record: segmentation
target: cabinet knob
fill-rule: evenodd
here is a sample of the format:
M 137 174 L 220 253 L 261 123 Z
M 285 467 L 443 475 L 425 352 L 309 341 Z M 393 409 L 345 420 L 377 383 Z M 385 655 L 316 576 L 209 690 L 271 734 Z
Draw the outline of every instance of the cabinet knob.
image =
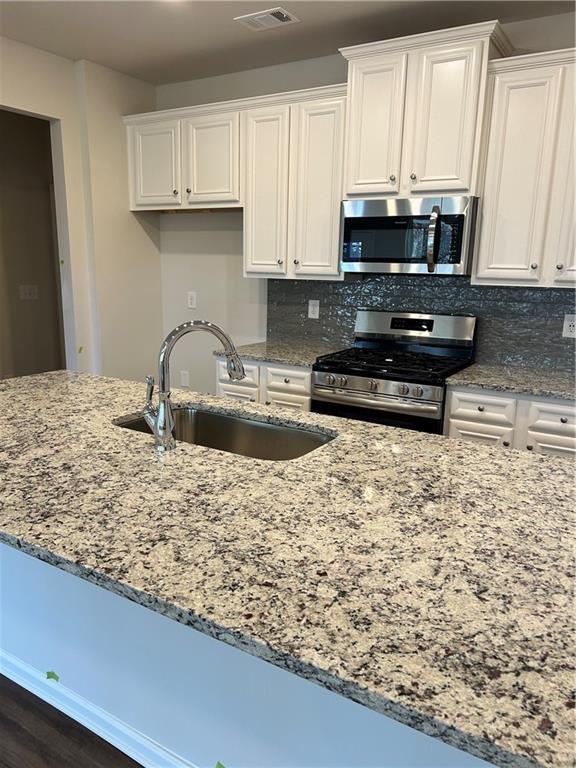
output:
M 250 397 L 249 400 L 249 402 L 255 402 L 255 398 L 254 397 Z
M 413 181 L 415 181 L 417 178 L 416 174 L 413 171 L 410 175 L 410 179 Z
M 485 406 L 481 405 L 480 406 L 479 404 L 478 409 L 479 412 L 483 412 L 485 410 Z
M 283 260 L 282 259 L 278 259 L 277 262 L 278 265 L 282 265 L 283 264 Z
M 290 379 L 288 378 L 284 378 L 284 382 L 285 384 L 289 384 L 290 383 Z
M 557 270 L 562 270 L 564 267 L 564 265 L 562 264 L 557 264 L 556 267 Z
M 178 195 L 178 191 L 177 189 L 173 189 L 173 195 L 176 196 Z
M 568 418 L 566 417 L 562 417 L 561 416 L 560 421 L 562 424 L 566 424 L 568 422 Z
M 192 191 L 190 187 L 186 188 L 186 194 L 191 194 Z
M 508 441 L 503 441 L 503 445 L 504 447 L 508 447 L 510 446 L 510 442 Z
M 528 445 L 526 446 L 527 450 L 532 451 L 533 449 L 533 445 Z
M 393 174 L 392 173 L 389 177 L 389 181 L 393 183 L 394 182 L 396 181 L 396 176 Z
M 270 404 L 271 406 L 271 401 L 265 401 L 265 405 L 269 406 Z
M 536 270 L 538 268 L 538 264 L 536 263 L 532 263 L 530 266 L 530 267 L 532 270 Z

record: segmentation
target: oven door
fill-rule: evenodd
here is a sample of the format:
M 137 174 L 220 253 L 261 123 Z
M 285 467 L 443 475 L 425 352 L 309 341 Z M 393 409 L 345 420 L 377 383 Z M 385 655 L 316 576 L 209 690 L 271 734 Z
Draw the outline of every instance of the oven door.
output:
M 342 203 L 342 225 L 341 268 L 342 272 L 441 274 L 468 274 L 477 198 L 467 197 L 435 197 L 388 200 L 349 200 Z
M 419 402 L 415 403 L 393 397 L 383 397 L 376 399 L 347 391 L 345 395 L 333 390 L 320 391 L 320 388 L 314 387 L 312 392 L 311 407 L 312 412 L 364 421 L 384 425 L 409 429 L 436 434 L 442 434 L 444 406 L 443 402 Z

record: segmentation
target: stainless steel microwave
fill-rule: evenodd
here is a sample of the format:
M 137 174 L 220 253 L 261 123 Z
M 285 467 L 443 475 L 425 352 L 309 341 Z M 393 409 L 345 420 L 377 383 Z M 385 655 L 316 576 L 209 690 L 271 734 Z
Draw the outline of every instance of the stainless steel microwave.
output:
M 342 203 L 341 244 L 340 268 L 344 272 L 432 274 L 443 275 L 465 275 L 470 273 L 478 204 L 478 198 L 469 196 L 447 196 L 439 197 L 374 200 L 347 200 Z

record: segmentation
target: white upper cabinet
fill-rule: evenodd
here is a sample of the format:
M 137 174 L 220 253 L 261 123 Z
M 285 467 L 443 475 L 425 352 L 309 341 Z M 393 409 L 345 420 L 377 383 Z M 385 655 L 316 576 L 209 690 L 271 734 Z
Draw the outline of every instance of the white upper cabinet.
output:
M 342 185 L 345 99 L 342 87 L 330 87 L 316 90 L 328 98 L 310 98 L 289 104 L 245 110 L 241 116 L 241 170 L 243 182 L 244 222 L 244 266 L 246 275 L 296 278 L 337 277 L 339 272 L 340 209 Z
M 232 112 L 210 115 L 196 115 L 182 120 L 183 162 L 183 180 L 185 184 L 186 201 L 204 203 L 228 201 L 239 201 L 239 112 Z
M 574 95 L 573 90 L 574 52 L 557 52 L 550 54 L 536 54 L 494 63 L 491 68 L 492 111 L 487 142 L 483 206 L 476 265 L 475 282 L 510 285 L 574 285 L 575 269 L 574 246 L 574 208 L 573 147 Z
M 369 57 L 350 65 L 349 84 L 349 97 L 352 107 L 349 111 L 347 134 L 346 190 L 349 194 L 396 193 L 399 189 L 402 136 L 403 108 L 406 84 L 407 54 L 397 53 L 393 55 Z
M 475 192 L 489 51 L 494 55 L 508 55 L 511 50 L 497 23 L 491 22 L 342 49 L 342 53 L 349 61 L 349 113 L 346 143 L 346 177 L 344 189 L 346 195 L 399 195 L 403 197 L 442 193 Z
M 478 118 L 484 42 L 476 42 L 472 44 L 418 51 L 411 58 L 406 112 L 402 177 L 408 183 L 410 193 L 470 191 L 472 187 L 474 164 L 480 127 Z
M 341 201 L 345 99 L 313 101 L 292 106 L 291 113 L 289 223 L 288 256 L 290 269 L 295 275 L 338 275 L 339 268 L 340 206 Z
M 242 113 L 242 172 L 244 187 L 244 264 L 246 273 L 285 274 L 287 269 L 289 139 L 290 106 L 281 105 L 249 110 Z
M 151 206 L 161 206 L 176 207 L 180 205 L 182 200 L 180 185 L 181 144 L 179 120 L 172 120 L 131 126 L 128 133 L 131 186 L 131 208 Z

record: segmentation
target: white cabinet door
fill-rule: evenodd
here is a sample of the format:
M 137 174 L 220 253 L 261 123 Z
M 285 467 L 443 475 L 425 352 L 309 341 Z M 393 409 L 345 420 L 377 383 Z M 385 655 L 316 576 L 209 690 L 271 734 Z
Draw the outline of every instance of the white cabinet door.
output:
M 221 382 L 217 382 L 217 395 L 246 402 L 258 402 L 259 398 L 259 391 L 257 387 L 242 386 L 238 384 L 226 384 Z
M 484 42 L 479 41 L 464 45 L 427 49 L 410 54 L 403 151 L 402 182 L 409 194 L 451 191 L 469 191 L 472 185 L 477 139 L 480 134 L 480 98 L 483 84 Z
M 448 436 L 469 441 L 479 442 L 488 445 L 508 447 L 512 445 L 514 438 L 514 428 L 482 423 L 464 421 L 452 418 L 448 419 Z
M 290 153 L 290 216 L 288 257 L 291 263 L 289 267 L 295 276 L 307 274 L 324 275 L 337 275 L 339 271 L 340 212 L 341 202 L 345 98 L 333 100 L 306 102 L 292 106 Z
M 545 401 L 529 401 L 521 404 L 516 447 L 522 450 L 528 450 L 537 453 L 570 457 L 576 455 L 576 407 L 572 404 L 560 404 L 551 402 Z
M 450 418 L 458 421 L 475 422 L 505 427 L 513 427 L 516 419 L 516 399 L 502 396 L 485 395 L 481 393 L 457 390 L 450 393 L 448 406 Z
M 239 112 L 231 112 L 218 114 L 193 116 L 182 121 L 183 141 L 183 173 L 187 203 L 239 202 Z
M 483 280 L 516 284 L 538 283 L 541 277 L 546 229 L 549 212 L 553 162 L 557 140 L 562 73 L 561 67 L 540 67 L 518 71 L 502 72 L 494 74 L 493 109 L 489 134 L 483 207 L 476 276 L 479 282 Z
M 301 396 L 276 392 L 269 392 L 265 401 L 267 405 L 271 405 L 289 408 L 296 410 L 310 411 L 310 405 L 311 401 L 310 397 Z
M 180 205 L 182 201 L 180 182 L 181 150 L 180 145 L 180 121 L 172 120 L 140 125 L 130 126 L 128 131 L 130 147 L 130 174 L 133 186 L 132 191 L 131 209 L 149 206 L 159 206 L 174 207 Z
M 303 395 L 309 396 L 311 391 L 311 373 L 310 369 L 280 368 L 272 366 L 267 366 L 264 370 L 264 377 L 266 392 L 266 400 L 271 391 L 278 391 L 290 394 Z
M 245 378 L 234 381 L 234 386 L 252 387 L 259 388 L 259 379 L 260 369 L 258 365 L 254 364 L 243 363 L 245 374 Z M 218 358 L 217 363 L 217 380 L 222 383 L 227 384 L 232 383 L 228 374 L 227 365 L 226 361 Z
M 349 96 L 347 135 L 346 170 L 345 192 L 351 195 L 374 194 L 396 194 L 399 188 L 403 119 L 406 82 L 407 54 L 399 53 L 385 56 L 376 56 L 349 63 Z
M 288 175 L 289 151 L 289 106 L 274 106 L 245 111 L 241 116 L 242 150 L 242 170 L 244 189 L 244 265 L 246 273 L 285 274 L 287 257 Z

